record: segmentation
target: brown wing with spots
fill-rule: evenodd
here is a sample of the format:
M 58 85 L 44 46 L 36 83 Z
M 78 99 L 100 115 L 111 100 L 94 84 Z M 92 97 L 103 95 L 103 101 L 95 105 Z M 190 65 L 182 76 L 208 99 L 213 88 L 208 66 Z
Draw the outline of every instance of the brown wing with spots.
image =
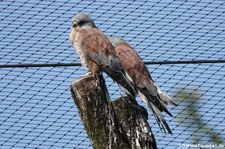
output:
M 78 39 L 79 39 L 78 44 L 80 47 L 81 53 L 82 51 L 84 56 L 85 55 L 87 63 L 87 67 L 89 68 L 91 72 L 95 70 L 93 67 L 94 63 L 98 66 L 99 70 L 103 71 L 108 75 L 115 81 L 123 87 L 129 92 L 126 92 L 134 96 L 136 95 L 136 89 L 134 88 L 132 83 L 125 77 L 125 73 L 122 65 L 118 57 L 117 56 L 113 46 L 109 41 L 107 37 L 100 31 L 96 28 L 92 28 L 88 29 L 84 29 L 80 31 Z
M 125 42 L 120 41 L 117 45 L 116 43 L 115 50 L 117 54 L 123 65 L 125 71 L 126 71 L 133 81 L 138 91 L 144 96 L 144 100 L 152 111 L 160 127 L 164 130 L 166 129 L 169 133 L 172 133 L 161 112 L 165 112 L 171 116 L 172 116 L 170 112 L 167 109 L 164 102 L 160 97 L 158 93 L 158 89 L 153 80 L 146 66 L 137 53 L 130 45 Z

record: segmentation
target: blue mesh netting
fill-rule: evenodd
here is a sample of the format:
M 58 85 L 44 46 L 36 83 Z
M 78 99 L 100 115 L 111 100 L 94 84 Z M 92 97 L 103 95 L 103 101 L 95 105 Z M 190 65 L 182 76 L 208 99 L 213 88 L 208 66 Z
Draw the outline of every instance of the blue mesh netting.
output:
M 200 144 L 214 144 L 210 136 L 213 132 L 224 139 L 225 133 L 225 121 L 224 116 L 225 98 L 225 68 L 224 64 L 225 56 L 224 44 L 225 40 L 225 2 L 216 0 L 202 1 L 123 1 L 119 0 L 97 1 L 29 1 L 21 0 L 19 1 L 0 1 L 0 42 L 0 66 L 16 64 L 18 67 L 0 68 L 0 144 L 1 148 L 91 148 L 90 143 L 70 94 L 69 89 L 71 82 L 87 71 L 80 66 L 46 67 L 29 67 L 19 68 L 20 64 L 51 64 L 64 63 L 68 64 L 79 63 L 79 59 L 68 41 L 72 16 L 79 11 L 83 11 L 92 17 L 97 25 L 106 35 L 123 37 L 136 49 L 145 62 L 179 61 L 218 60 L 218 63 L 175 64 L 161 64 L 147 65 L 154 79 L 164 92 L 173 97 L 179 106 L 169 108 L 174 117 L 165 116 L 173 132 L 173 136 L 162 134 L 150 113 L 149 122 L 155 134 L 159 148 L 182 148 L 181 144 L 189 144 L 193 143 L 192 137 L 196 140 L 201 137 Z M 107 83 L 112 99 L 120 96 L 118 88 L 111 80 L 107 78 Z M 194 113 L 187 113 L 191 107 L 195 107 L 199 115 L 198 120 L 204 122 L 204 127 L 199 128 L 193 118 Z M 188 94 L 181 100 L 175 94 L 182 94 L 184 89 Z M 198 95 L 196 99 L 191 98 L 194 94 Z M 218 144 L 225 143 L 218 140 Z

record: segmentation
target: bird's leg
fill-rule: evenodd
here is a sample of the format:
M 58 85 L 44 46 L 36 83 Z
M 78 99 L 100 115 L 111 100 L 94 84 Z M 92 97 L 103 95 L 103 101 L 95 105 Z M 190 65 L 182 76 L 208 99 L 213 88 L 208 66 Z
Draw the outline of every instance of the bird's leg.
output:
M 98 79 L 98 75 L 100 75 L 100 73 L 95 73 L 94 76 L 96 89 L 98 87 L 100 83 L 98 82 L 101 80 Z
M 84 76 L 92 75 L 92 72 L 89 71 L 83 75 L 80 76 L 82 77 L 86 77 Z

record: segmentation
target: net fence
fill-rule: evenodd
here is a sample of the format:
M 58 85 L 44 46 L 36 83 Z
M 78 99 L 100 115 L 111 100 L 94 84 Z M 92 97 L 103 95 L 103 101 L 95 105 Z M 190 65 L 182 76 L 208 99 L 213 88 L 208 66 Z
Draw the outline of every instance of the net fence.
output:
M 87 71 L 80 64 L 80 60 L 68 40 L 72 16 L 76 13 L 81 11 L 89 15 L 95 20 L 95 24 L 108 36 L 122 37 L 132 45 L 146 63 L 157 85 L 166 93 L 173 98 L 178 105 L 177 107 L 168 107 L 174 117 L 165 116 L 173 132 L 173 136 L 162 134 L 150 112 L 148 121 L 155 135 L 159 148 L 209 148 L 211 144 L 215 148 L 225 148 L 225 120 L 224 116 L 225 98 L 225 19 L 225 5 L 224 1 L 215 0 L 201 1 L 194 0 L 190 1 L 177 1 L 173 0 L 165 1 L 124 1 L 120 0 L 76 1 L 34 1 L 30 0 L 8 1 L 2 0 L 0 4 L 0 53 L 0 144 L 1 148 L 91 148 L 91 144 L 79 116 L 78 111 L 72 99 L 69 88 L 71 83 Z M 121 96 L 120 90 L 112 80 L 105 76 L 106 82 L 112 99 Z M 138 102 L 145 106 L 138 97 Z M 196 144 L 203 145 L 195 147 Z

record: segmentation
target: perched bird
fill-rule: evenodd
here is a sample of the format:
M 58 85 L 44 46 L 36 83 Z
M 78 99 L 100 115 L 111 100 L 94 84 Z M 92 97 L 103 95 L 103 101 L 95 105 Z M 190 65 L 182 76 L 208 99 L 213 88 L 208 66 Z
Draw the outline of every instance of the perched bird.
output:
M 73 16 L 72 21 L 71 32 L 69 38 L 70 41 L 76 50 L 80 58 L 82 66 L 85 66 L 90 72 L 88 73 L 94 74 L 101 73 L 99 72 L 104 72 L 125 89 L 126 93 L 132 97 L 134 97 L 137 93 L 136 89 L 135 89 L 133 84 L 129 81 L 125 75 L 125 70 L 124 72 L 123 66 L 121 62 L 117 56 L 113 46 L 108 39 L 96 26 L 93 20 L 87 15 L 81 12 L 79 12 Z
M 172 114 L 167 110 L 166 106 L 167 104 L 171 104 L 176 105 L 171 99 L 171 98 L 161 91 L 157 85 L 154 82 L 149 71 L 148 70 L 146 66 L 138 54 L 127 42 L 120 38 L 113 37 L 109 38 L 109 39 L 115 48 L 116 53 L 122 63 L 124 69 L 127 75 L 127 76 L 130 80 L 134 84 L 136 89 L 138 90 L 138 94 L 142 99 L 148 106 L 152 111 L 154 116 L 155 116 L 156 120 L 160 127 L 164 132 L 172 134 L 172 132 L 162 114 L 163 111 L 172 116 Z

